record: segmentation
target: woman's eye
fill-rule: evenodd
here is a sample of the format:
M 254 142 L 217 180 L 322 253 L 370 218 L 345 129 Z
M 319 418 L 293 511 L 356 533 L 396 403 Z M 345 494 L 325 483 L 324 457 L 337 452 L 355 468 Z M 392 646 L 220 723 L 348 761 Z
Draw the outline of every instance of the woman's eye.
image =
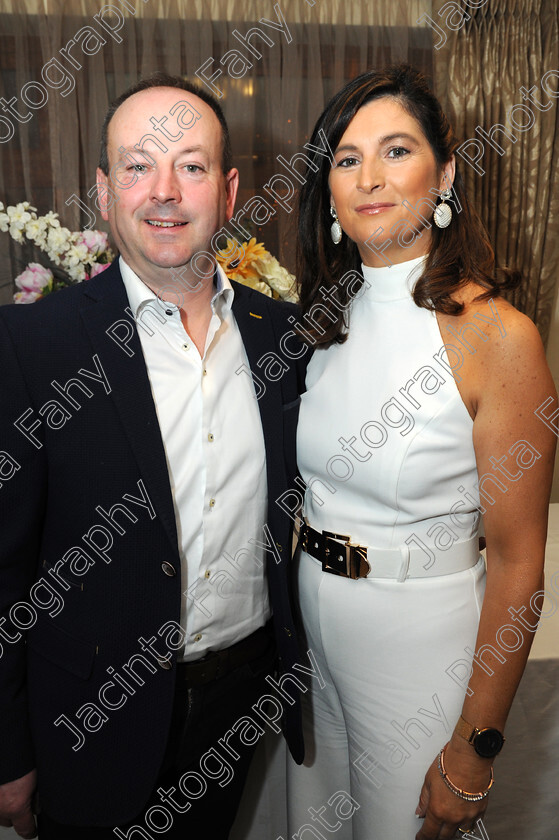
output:
M 358 160 L 354 157 L 346 157 L 338 162 L 336 166 L 346 167 L 346 168 L 357 164 Z
M 403 147 L 395 147 L 389 150 L 389 156 L 395 159 L 404 157 L 409 154 L 409 150 Z

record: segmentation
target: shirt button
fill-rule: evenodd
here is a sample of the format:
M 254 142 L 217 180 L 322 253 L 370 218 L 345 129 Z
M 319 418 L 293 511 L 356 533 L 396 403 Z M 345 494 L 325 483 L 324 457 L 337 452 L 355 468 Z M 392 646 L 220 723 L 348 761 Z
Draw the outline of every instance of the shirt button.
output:
M 204 574 L 204 576 L 206 579 L 210 578 L 211 572 L 208 570 L 206 570 Z
M 214 435 L 211 433 L 209 433 L 208 436 L 208 440 L 209 442 L 213 442 L 214 440 Z
M 189 344 L 186 343 L 182 345 L 183 349 L 186 351 L 190 350 L 189 349 Z
M 207 375 L 207 371 L 204 367 L 203 371 L 203 375 L 205 376 Z
M 169 658 L 159 657 L 158 656 L 157 661 L 160 667 L 164 670 L 171 670 L 173 666 L 172 662 Z
M 199 633 L 194 636 L 194 640 L 195 642 L 199 642 L 202 638 L 202 634 Z
M 172 577 L 176 575 L 176 571 L 174 567 L 170 562 L 164 561 L 161 565 L 161 567 L 163 571 L 167 576 Z
M 212 508 L 214 507 L 216 502 L 215 499 L 211 498 L 209 503 L 209 507 Z

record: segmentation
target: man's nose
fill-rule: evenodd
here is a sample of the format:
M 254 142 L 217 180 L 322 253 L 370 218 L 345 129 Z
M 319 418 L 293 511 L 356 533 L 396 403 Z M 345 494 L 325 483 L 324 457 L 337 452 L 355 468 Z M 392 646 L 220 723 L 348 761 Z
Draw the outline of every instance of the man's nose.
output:
M 152 184 L 151 199 L 160 203 L 165 203 L 171 201 L 180 202 L 181 196 L 177 178 L 177 174 L 172 166 L 166 166 L 157 168 Z

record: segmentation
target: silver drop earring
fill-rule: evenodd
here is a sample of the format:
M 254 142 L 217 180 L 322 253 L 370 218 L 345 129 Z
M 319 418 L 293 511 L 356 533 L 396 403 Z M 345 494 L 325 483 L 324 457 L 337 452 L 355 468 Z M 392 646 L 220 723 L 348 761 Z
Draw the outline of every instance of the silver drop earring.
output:
M 453 213 L 452 214 L 452 209 L 446 202 L 451 196 L 451 192 L 449 189 L 445 189 L 440 193 L 441 203 L 435 208 L 433 217 L 435 224 L 438 228 L 445 228 L 449 226 L 451 222 Z
M 334 207 L 330 205 L 330 213 L 334 220 L 331 226 L 331 237 L 334 244 L 337 245 L 339 244 L 342 238 L 342 229 L 338 219 L 336 211 Z

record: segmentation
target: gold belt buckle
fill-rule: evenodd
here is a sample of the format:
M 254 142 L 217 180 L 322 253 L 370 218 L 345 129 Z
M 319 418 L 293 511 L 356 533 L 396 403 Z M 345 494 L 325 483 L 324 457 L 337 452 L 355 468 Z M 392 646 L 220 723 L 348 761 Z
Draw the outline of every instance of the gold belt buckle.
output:
M 367 557 L 367 547 L 351 542 L 350 536 L 325 531 L 321 532 L 325 539 L 324 557 L 322 561 L 322 570 L 355 580 L 367 576 L 371 570 Z M 366 569 L 365 573 L 361 575 L 361 566 L 364 561 Z M 335 546 L 329 545 L 331 540 L 335 540 Z

